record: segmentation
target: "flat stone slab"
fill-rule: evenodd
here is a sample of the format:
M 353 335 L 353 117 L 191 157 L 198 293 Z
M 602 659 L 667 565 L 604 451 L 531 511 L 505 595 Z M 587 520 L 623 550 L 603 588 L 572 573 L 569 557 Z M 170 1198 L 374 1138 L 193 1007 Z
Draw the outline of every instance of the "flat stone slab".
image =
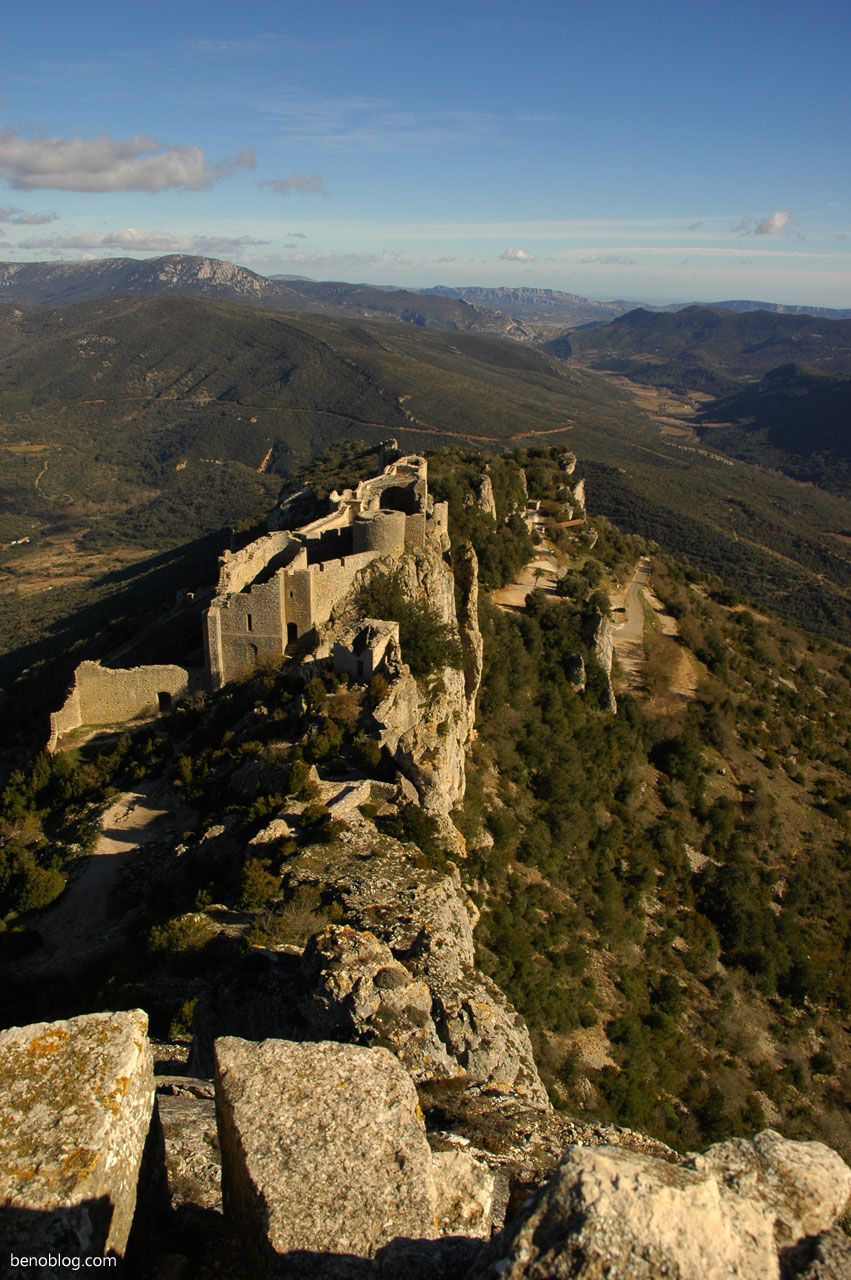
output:
M 12 1028 L 0 1034 L 0 1206 L 0 1250 L 31 1256 L 61 1249 L 77 1256 L 124 1252 L 135 1211 L 137 1181 L 154 1102 L 153 1061 L 147 1035 L 148 1016 L 141 1010 L 84 1015 L 65 1021 Z
M 272 1039 L 257 1043 L 228 1037 L 216 1041 L 216 1100 L 221 1148 L 224 1202 L 258 1274 L 271 1274 L 279 1261 L 295 1254 L 314 1259 L 319 1255 L 371 1259 L 380 1248 L 396 1237 L 433 1238 L 437 1236 L 437 1197 L 430 1152 L 412 1080 L 396 1059 L 386 1050 L 324 1042 L 307 1044 Z

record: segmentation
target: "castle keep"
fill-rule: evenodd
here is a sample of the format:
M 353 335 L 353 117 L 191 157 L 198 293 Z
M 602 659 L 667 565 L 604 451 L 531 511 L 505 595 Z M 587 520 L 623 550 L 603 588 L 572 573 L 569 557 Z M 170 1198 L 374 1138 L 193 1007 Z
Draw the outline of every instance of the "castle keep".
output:
M 206 666 L 212 690 L 265 658 L 280 659 L 287 647 L 328 620 L 335 605 L 349 590 L 357 573 L 377 557 L 396 557 L 425 544 L 427 524 L 441 535 L 447 528 L 447 504 L 430 502 L 427 490 L 427 464 L 422 457 L 407 455 L 385 467 L 381 474 L 331 496 L 332 512 L 296 531 L 273 531 L 240 552 L 222 556 L 217 591 L 204 621 Z
M 213 691 L 262 663 L 280 661 L 288 648 L 323 625 L 351 587 L 358 572 L 376 558 L 396 558 L 431 541 L 438 546 L 448 546 L 447 503 L 435 503 L 428 494 L 427 462 L 419 455 L 403 455 L 385 465 L 380 473 L 330 497 L 330 512 L 295 531 L 283 529 L 280 507 L 269 516 L 270 532 L 237 552 L 226 551 L 220 559 L 218 583 L 203 620 L 204 670 L 176 666 L 106 667 L 89 660 L 78 667 L 64 707 L 52 714 L 48 750 L 54 750 L 61 736 L 82 725 L 117 724 L 169 707 L 174 700 L 199 687 Z M 395 442 L 389 442 L 380 459 L 395 451 Z

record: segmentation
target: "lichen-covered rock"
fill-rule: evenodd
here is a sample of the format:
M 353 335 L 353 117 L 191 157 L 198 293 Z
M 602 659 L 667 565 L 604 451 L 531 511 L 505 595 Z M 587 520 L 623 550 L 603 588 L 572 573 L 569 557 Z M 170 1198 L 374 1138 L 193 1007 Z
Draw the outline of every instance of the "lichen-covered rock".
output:
M 309 846 L 285 862 L 283 879 L 287 895 L 309 890 L 325 899 L 332 894 L 340 927 L 322 930 L 319 924 L 301 964 L 297 957 L 256 949 L 241 961 L 228 984 L 216 983 L 203 991 L 195 1008 L 190 1070 L 202 1075 L 212 1071 L 212 1044 L 217 1036 L 234 1035 L 252 1039 L 280 1038 L 303 1040 L 326 1037 L 386 1046 L 398 1055 L 419 1082 L 469 1077 L 471 1083 L 496 1092 L 515 1091 L 522 1100 L 545 1109 L 550 1106 L 535 1065 L 527 1028 L 496 986 L 474 970 L 473 922 L 477 913 L 455 876 L 414 865 L 416 850 L 370 828 L 344 830 L 332 844 Z
M 713 1145 L 705 1153 L 690 1157 L 686 1162 L 688 1167 L 715 1177 L 726 1193 L 742 1197 L 760 1206 L 772 1222 L 778 1248 L 790 1245 L 805 1236 L 813 1236 L 831 1227 L 844 1210 L 851 1196 L 851 1169 L 834 1150 L 817 1141 L 793 1141 L 768 1128 L 753 1139 L 737 1138 Z
M 172 1209 L 177 1209 L 183 1205 L 196 1205 L 203 1209 L 221 1210 L 221 1163 L 214 1101 L 210 1083 L 184 1078 L 166 1086 L 166 1093 L 161 1085 L 158 1095 L 158 1106 L 163 1132 L 169 1196 Z
M 512 1093 L 527 1103 L 547 1110 L 550 1106 L 547 1094 L 538 1074 L 527 1026 L 496 985 L 476 971 L 468 971 L 451 986 L 435 988 L 435 1019 L 441 1039 L 466 1072 L 470 1079 L 496 1093 Z
M 449 1056 L 437 1033 L 431 1014 L 432 998 L 428 985 L 395 959 L 389 948 L 368 932 L 359 932 L 347 926 L 331 926 L 310 941 L 303 960 L 308 992 L 301 1005 L 308 1025 L 317 1038 L 335 1038 L 388 1048 L 402 1063 L 416 1082 L 458 1078 L 459 1064 Z
M 370 833 L 344 832 L 334 844 L 309 846 L 285 864 L 284 883 L 289 892 L 303 885 L 332 891 L 342 913 L 342 922 L 370 932 L 429 982 L 452 982 L 474 963 L 474 948 L 470 906 L 449 875 L 414 865 L 416 850 L 370 829 Z
M 553 1178 L 525 1207 L 497 1241 L 485 1251 L 470 1272 L 470 1280 L 613 1280 L 656 1280 L 667 1276 L 680 1280 L 776 1280 L 779 1271 L 770 1222 L 759 1208 L 742 1198 L 732 1204 L 713 1177 L 616 1147 L 568 1148 Z
M 337 1274 L 346 1275 L 343 1258 L 369 1258 L 395 1237 L 434 1238 L 437 1234 L 437 1199 L 429 1149 L 412 1082 L 402 1066 L 388 1051 L 329 1043 L 303 1044 L 281 1041 L 253 1043 L 227 1038 L 216 1043 L 216 1101 L 222 1155 L 224 1200 L 258 1276 L 271 1273 L 279 1261 L 305 1256 L 304 1275 L 310 1255 L 343 1255 Z
M 806 1239 L 800 1246 L 782 1252 L 783 1280 L 847 1280 L 851 1275 L 851 1239 L 840 1227 Z
M 490 1238 L 494 1193 L 494 1178 L 488 1168 L 463 1150 L 433 1152 L 432 1163 L 437 1195 L 437 1213 L 439 1226 L 442 1234 L 470 1236 L 486 1239 Z
M 0 1213 L 0 1245 L 6 1252 L 45 1253 L 55 1250 L 90 1256 L 108 1252 L 123 1256 L 133 1219 L 139 1172 L 154 1103 L 152 1054 L 147 1037 L 147 1014 L 139 1010 L 78 1016 L 70 1020 L 9 1029 L 0 1035 Z

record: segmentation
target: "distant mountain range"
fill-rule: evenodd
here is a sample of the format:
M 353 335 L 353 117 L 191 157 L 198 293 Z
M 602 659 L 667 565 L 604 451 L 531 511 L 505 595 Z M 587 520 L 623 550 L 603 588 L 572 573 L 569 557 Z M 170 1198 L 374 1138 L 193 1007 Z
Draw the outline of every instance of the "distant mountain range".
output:
M 571 331 L 543 345 L 545 350 L 562 359 L 569 358 L 586 367 L 617 373 L 640 383 L 666 386 L 683 393 L 694 390 L 721 396 L 729 395 L 781 365 L 796 363 L 838 375 L 851 375 L 851 320 L 763 311 L 737 312 L 719 307 L 692 306 L 667 314 L 637 308 L 607 324 Z
M 272 279 L 226 261 L 198 256 L 174 255 L 142 260 L 123 258 L 77 262 L 43 263 L 0 263 L 0 301 L 23 306 L 57 306 L 120 294 L 174 294 L 195 296 L 221 301 L 243 302 L 280 311 L 321 313 L 350 318 L 353 312 L 365 319 L 394 320 L 426 327 L 487 333 L 520 338 L 527 337 L 520 324 L 509 317 L 453 297 L 427 297 L 416 292 L 337 282 L 317 282 L 298 278 Z
M 549 323 L 557 326 L 566 327 L 611 320 L 633 308 L 637 304 L 616 301 L 603 302 L 570 293 L 550 289 L 497 287 L 497 288 L 436 286 L 419 291 L 424 295 L 455 298 L 478 307 L 496 309 L 523 321 L 535 323 Z
M 526 323 L 550 323 L 568 328 L 610 321 L 639 307 L 645 311 L 660 313 L 679 312 L 691 306 L 719 307 L 738 312 L 765 311 L 793 315 L 809 315 L 831 319 L 851 319 L 851 308 L 845 310 L 771 303 L 752 300 L 734 300 L 704 304 L 676 303 L 660 305 L 621 300 L 601 301 L 553 289 L 500 287 L 496 288 L 436 286 L 419 292 L 455 297 L 479 307 L 496 308 Z
M 117 258 L 77 262 L 0 263 L 0 301 L 20 305 L 55 306 L 123 293 L 185 293 L 221 301 L 240 301 L 276 310 L 321 313 L 343 317 L 354 313 L 364 319 L 393 320 L 425 327 L 495 334 L 525 341 L 541 337 L 541 332 L 609 322 L 636 309 L 637 303 L 623 300 L 601 301 L 553 289 L 467 286 L 404 290 L 361 283 L 321 282 L 295 276 L 267 277 L 226 261 L 199 256 L 171 255 L 152 259 Z M 827 319 L 851 319 L 851 310 L 796 306 L 747 300 L 733 300 L 710 305 L 737 312 L 766 311 L 789 315 L 809 315 Z M 643 310 L 658 313 L 679 312 L 690 305 L 677 303 L 661 306 L 642 304 Z

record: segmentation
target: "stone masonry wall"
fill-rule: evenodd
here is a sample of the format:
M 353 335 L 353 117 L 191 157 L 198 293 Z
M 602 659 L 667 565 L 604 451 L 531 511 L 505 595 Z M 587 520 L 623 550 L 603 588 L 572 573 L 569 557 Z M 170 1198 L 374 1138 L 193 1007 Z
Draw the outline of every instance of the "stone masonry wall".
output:
M 292 534 L 285 531 L 266 534 L 238 552 L 225 551 L 221 558 L 218 591 L 234 594 L 240 592 L 254 580 L 276 555 L 278 555 L 295 542 Z
M 280 659 L 285 645 L 284 607 L 281 597 L 281 584 L 283 575 L 279 572 L 268 582 L 255 584 L 247 590 L 217 602 L 211 610 L 208 625 L 216 626 L 220 647 L 220 656 L 216 673 L 211 670 L 211 682 L 214 688 L 234 677 L 240 672 L 252 668 L 265 657 Z
M 124 670 L 105 668 L 95 661 L 85 661 L 76 669 L 73 688 L 61 709 L 51 715 L 51 729 L 48 749 L 53 750 L 60 735 L 85 724 L 91 725 L 124 723 L 147 713 L 155 713 L 160 707 L 160 694 L 166 694 L 171 701 L 187 694 L 190 687 L 190 674 L 185 668 L 174 665 L 148 666 Z

